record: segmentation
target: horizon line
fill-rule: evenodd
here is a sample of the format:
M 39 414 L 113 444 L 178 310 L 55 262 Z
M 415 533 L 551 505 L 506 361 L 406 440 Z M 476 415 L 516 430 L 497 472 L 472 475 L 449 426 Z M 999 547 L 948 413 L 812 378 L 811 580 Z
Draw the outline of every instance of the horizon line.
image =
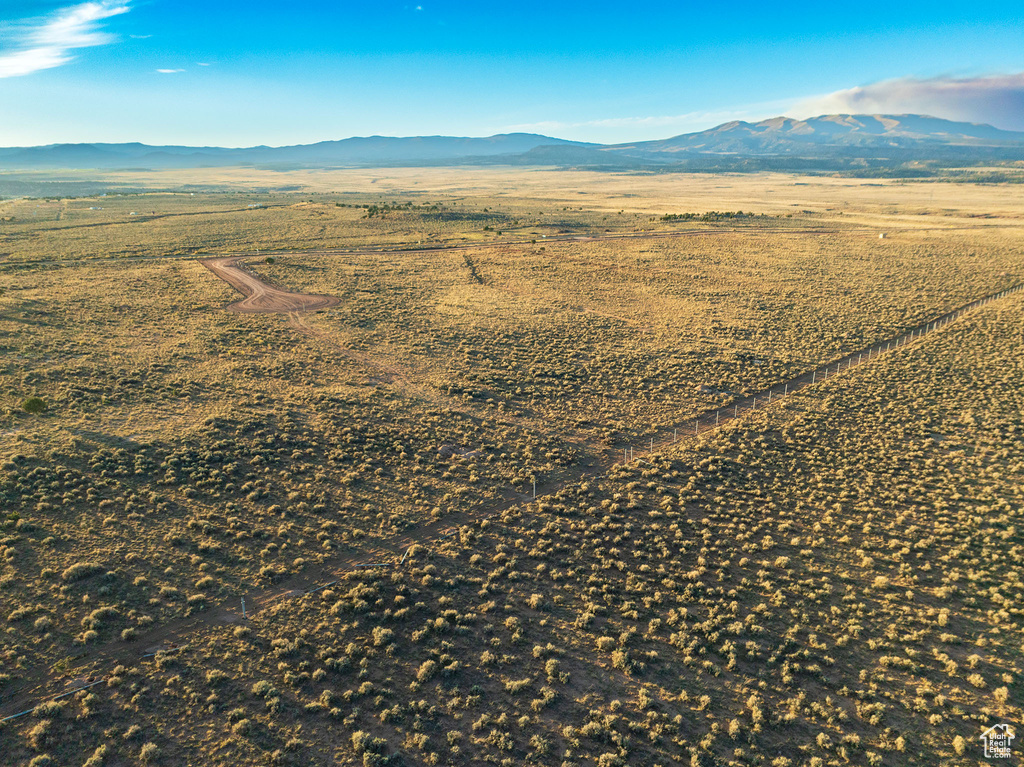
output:
M 341 138 L 330 138 L 298 143 L 268 144 L 258 144 L 239 146 L 230 146 L 210 144 L 150 143 L 138 140 L 130 141 L 66 141 L 32 145 L 3 145 L 0 149 L 42 149 L 66 146 L 124 146 L 137 145 L 156 148 L 167 147 L 177 147 L 200 150 L 204 149 L 235 150 L 282 149 L 361 139 L 452 139 L 481 140 L 519 135 L 528 136 L 539 136 L 569 143 L 599 147 L 612 147 L 668 140 L 679 137 L 699 134 L 729 125 L 756 125 L 776 120 L 791 120 L 795 122 L 803 122 L 830 117 L 916 117 L 990 128 L 1008 133 L 1020 133 L 1024 132 L 998 128 L 990 123 L 950 119 L 928 114 L 908 112 L 901 113 L 889 112 L 867 113 L 845 112 L 819 114 L 804 118 L 798 118 L 783 114 L 752 121 L 736 119 L 715 124 L 701 130 L 691 131 L 671 135 L 661 139 L 645 139 L 603 143 L 568 138 L 526 130 L 513 130 L 478 136 L 435 133 L 427 134 L 394 135 L 382 134 L 354 135 Z

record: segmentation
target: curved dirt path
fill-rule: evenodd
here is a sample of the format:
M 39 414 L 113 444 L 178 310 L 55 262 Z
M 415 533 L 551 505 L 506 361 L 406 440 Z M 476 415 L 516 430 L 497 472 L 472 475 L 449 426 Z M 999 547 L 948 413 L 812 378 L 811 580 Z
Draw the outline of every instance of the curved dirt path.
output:
M 340 298 L 317 294 L 301 294 L 279 288 L 269 283 L 246 266 L 244 259 L 256 254 L 201 259 L 200 263 L 244 295 L 245 299 L 227 305 L 224 310 L 243 313 L 271 313 L 288 314 L 288 327 L 308 337 L 315 338 L 365 368 L 378 381 L 392 385 L 406 394 L 472 415 L 479 415 L 433 390 L 414 381 L 402 366 L 353 349 L 340 342 L 329 332 L 306 323 L 303 314 L 339 304 Z M 527 425 L 520 418 L 506 417 L 501 421 L 522 427 Z
M 247 268 L 242 256 L 201 259 L 200 263 L 245 296 L 242 300 L 227 305 L 224 310 L 240 313 L 273 313 L 288 314 L 288 325 L 303 335 L 316 337 L 332 346 L 354 361 L 375 372 L 380 379 L 388 383 L 401 382 L 405 388 L 415 388 L 420 395 L 426 395 L 425 391 L 413 385 L 399 367 L 382 362 L 348 348 L 327 337 L 323 332 L 307 324 L 302 317 L 303 313 L 318 310 L 339 304 L 340 298 L 325 295 L 296 293 L 276 287 Z
M 339 298 L 323 295 L 313 295 L 291 292 L 275 287 L 246 269 L 240 256 L 204 259 L 200 262 L 218 277 L 225 281 L 245 296 L 243 300 L 235 302 L 224 308 L 229 311 L 244 313 L 287 313 L 319 310 L 339 303 Z

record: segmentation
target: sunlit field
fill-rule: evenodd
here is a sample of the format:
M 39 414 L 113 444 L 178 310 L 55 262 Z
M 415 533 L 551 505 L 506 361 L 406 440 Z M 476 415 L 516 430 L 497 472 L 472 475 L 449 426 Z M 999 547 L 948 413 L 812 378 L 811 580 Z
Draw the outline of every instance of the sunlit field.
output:
M 32 712 L 0 725 L 3 764 L 234 764 L 877 765 L 974 764 L 982 728 L 1020 720 L 1024 368 L 1024 292 L 996 300 L 909 344 L 705 434 L 648 448 L 702 414 L 896 335 L 976 299 L 1024 283 L 1024 200 L 1013 186 L 883 181 L 784 175 L 633 175 L 533 170 L 433 168 L 274 172 L 248 169 L 99 175 L 108 195 L 0 201 L 0 715 Z M 201 264 L 201 256 L 241 253 L 258 277 L 287 290 L 336 296 L 338 305 L 307 314 L 238 314 L 223 309 L 241 296 Z

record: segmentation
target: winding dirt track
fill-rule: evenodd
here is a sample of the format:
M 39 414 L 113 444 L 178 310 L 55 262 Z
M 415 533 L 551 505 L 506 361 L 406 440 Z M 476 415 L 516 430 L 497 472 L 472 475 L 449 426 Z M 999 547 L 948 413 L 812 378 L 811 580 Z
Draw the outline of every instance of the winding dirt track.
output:
M 200 262 L 218 277 L 225 281 L 246 297 L 227 306 L 225 310 L 242 313 L 284 313 L 314 311 L 335 305 L 339 302 L 339 298 L 323 295 L 311 295 L 292 292 L 275 287 L 246 269 L 240 257 L 206 258 Z

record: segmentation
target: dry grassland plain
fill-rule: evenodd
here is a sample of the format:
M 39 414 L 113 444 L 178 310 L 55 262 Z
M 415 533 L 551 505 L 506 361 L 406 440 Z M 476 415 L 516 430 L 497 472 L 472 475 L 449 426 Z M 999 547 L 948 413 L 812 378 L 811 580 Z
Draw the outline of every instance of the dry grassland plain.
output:
M 993 723 L 1021 721 L 1024 457 L 1024 292 L 998 300 L 917 341 L 699 437 L 625 465 L 621 455 L 693 418 L 1024 280 L 1024 202 L 1012 186 L 878 181 L 784 175 L 638 175 L 466 168 L 272 172 L 253 169 L 101 175 L 100 181 L 154 190 L 137 194 L 0 201 L 0 714 L 31 713 L 0 725 L 2 764 L 237 764 L 960 765 L 983 761 L 978 734 Z M 224 310 L 240 296 L 198 258 L 241 253 L 253 273 L 285 290 L 338 297 L 338 304 L 310 314 L 240 314 Z M 63 699 L 41 702 L 92 679 L 102 682 Z M 43 413 L 25 412 L 30 397 L 45 401 Z

